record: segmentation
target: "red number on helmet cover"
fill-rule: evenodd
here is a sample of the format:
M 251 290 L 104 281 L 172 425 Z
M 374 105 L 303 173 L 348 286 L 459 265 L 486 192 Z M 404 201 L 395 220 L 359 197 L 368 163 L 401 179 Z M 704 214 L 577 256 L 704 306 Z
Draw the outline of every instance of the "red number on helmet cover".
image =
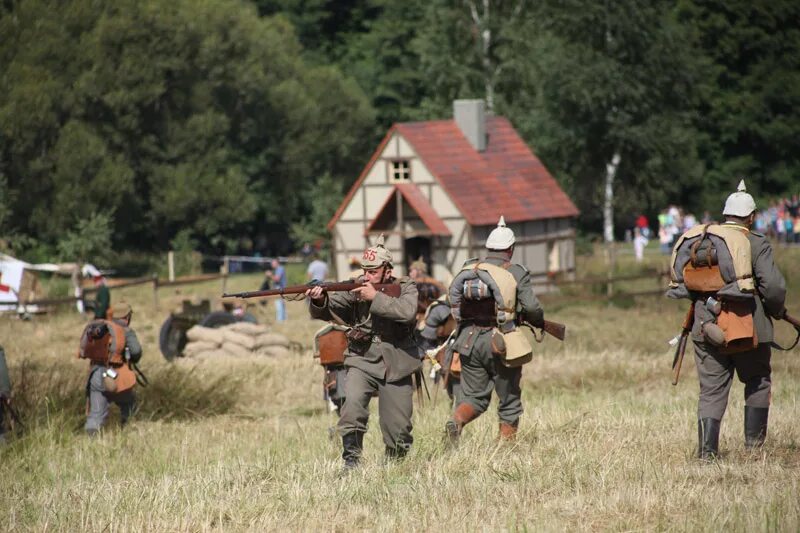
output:
M 365 250 L 363 255 L 363 259 L 370 261 L 371 261 L 375 260 L 376 256 L 376 254 L 375 250 L 370 249 L 366 249 L 368 250 Z

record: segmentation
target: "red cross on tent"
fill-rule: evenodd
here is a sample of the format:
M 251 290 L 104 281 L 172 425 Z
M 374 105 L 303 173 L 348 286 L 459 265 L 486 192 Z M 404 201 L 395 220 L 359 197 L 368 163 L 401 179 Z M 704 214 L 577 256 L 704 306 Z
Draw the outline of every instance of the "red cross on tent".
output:
M 11 287 L 7 285 L 2 284 L 2 272 L 0 272 L 0 292 L 9 292 L 11 291 Z

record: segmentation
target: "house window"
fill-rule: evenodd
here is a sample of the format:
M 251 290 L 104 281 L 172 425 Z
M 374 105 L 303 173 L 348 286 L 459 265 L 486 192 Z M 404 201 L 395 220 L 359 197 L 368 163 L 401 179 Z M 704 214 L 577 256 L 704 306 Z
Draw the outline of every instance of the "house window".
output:
M 390 181 L 410 181 L 410 164 L 408 160 L 395 160 L 390 162 Z

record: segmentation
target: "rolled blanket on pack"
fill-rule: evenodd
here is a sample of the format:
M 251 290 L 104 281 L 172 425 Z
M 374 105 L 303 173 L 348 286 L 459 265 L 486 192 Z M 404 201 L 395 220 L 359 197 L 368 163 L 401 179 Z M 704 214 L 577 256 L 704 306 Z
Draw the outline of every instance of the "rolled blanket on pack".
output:
M 489 290 L 497 305 L 501 310 L 505 306 L 500 289 L 496 282 L 488 272 L 475 268 L 463 269 L 455 278 L 450 286 L 449 292 L 451 311 L 454 317 L 460 321 L 460 306 L 461 302 L 464 297 L 463 288 L 465 282 L 478 279 L 488 286 Z

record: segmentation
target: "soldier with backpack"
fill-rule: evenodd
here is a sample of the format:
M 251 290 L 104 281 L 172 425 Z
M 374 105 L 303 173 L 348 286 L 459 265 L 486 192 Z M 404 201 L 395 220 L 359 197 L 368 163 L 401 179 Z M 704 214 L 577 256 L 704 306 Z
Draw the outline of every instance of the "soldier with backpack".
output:
M 134 388 L 137 383 L 136 366 L 142 355 L 142 349 L 136 334 L 130 327 L 132 309 L 127 303 L 121 302 L 111 308 L 111 318 L 91 321 L 84 329 L 81 338 L 78 357 L 90 360 L 90 372 L 86 387 L 87 404 L 85 429 L 88 435 L 95 435 L 102 427 L 108 415 L 110 402 L 120 406 L 122 426 L 126 424 L 135 407 L 135 399 Z
M 771 393 L 771 348 L 773 344 L 773 327 L 771 317 L 780 318 L 785 314 L 786 283 L 774 261 L 770 244 L 765 236 L 750 229 L 754 221 L 756 206 L 742 179 L 737 191 L 728 197 L 723 212 L 725 223 L 697 225 L 678 238 L 673 251 L 670 289 L 667 294 L 670 298 L 686 298 L 692 301 L 685 328 L 689 331 L 695 347 L 695 359 L 700 385 L 698 408 L 698 457 L 708 460 L 718 456 L 720 424 L 725 411 L 735 371 L 745 388 L 744 434 L 746 448 L 763 446 L 767 432 Z
M 541 328 L 544 323 L 544 313 L 533 291 L 529 271 L 522 265 L 510 262 L 514 252 L 515 236 L 501 216 L 496 228 L 491 232 L 485 244 L 488 253 L 484 259 L 466 263 L 451 285 L 449 291 L 451 310 L 458 321 L 458 329 L 452 349 L 460 357 L 462 398 L 445 426 L 447 434 L 453 444 L 457 442 L 464 426 L 488 409 L 493 389 L 497 392 L 500 438 L 509 440 L 515 438 L 523 410 L 520 383 L 523 364 L 531 360 L 532 347 L 521 329 L 524 322 Z

